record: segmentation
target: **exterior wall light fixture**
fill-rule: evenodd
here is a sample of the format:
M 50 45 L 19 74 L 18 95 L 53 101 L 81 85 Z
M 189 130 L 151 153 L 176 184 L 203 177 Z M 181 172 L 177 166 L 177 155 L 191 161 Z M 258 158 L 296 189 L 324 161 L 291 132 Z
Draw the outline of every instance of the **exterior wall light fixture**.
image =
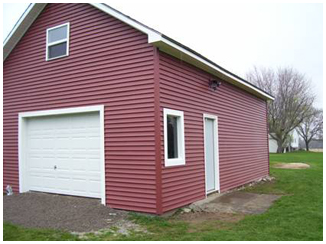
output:
M 213 79 L 209 81 L 209 87 L 213 89 L 215 92 L 220 85 L 221 85 L 221 81 L 220 81 Z

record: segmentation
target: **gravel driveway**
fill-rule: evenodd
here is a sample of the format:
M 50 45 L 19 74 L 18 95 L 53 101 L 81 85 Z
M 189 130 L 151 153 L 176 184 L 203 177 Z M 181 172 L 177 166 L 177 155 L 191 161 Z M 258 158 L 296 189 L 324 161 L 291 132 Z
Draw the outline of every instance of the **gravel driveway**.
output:
M 30 228 L 47 228 L 78 232 L 84 232 L 95 231 L 101 229 L 108 228 L 118 223 L 127 219 L 127 212 L 123 211 L 115 210 L 101 204 L 99 199 L 85 198 L 42 193 L 24 193 L 3 197 L 3 219 L 4 221 Z

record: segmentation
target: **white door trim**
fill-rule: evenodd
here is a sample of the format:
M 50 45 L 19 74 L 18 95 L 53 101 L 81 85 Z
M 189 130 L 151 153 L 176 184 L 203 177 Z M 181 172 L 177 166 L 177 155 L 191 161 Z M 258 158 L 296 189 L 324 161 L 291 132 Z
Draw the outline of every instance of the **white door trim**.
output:
M 51 110 L 47 110 L 28 112 L 19 113 L 18 137 L 19 164 L 19 193 L 25 192 L 28 190 L 25 186 L 24 181 L 26 180 L 24 175 L 26 168 L 24 154 L 25 147 L 24 142 L 25 142 L 26 122 L 27 118 L 44 116 L 55 115 L 73 114 L 80 113 L 95 112 L 99 112 L 100 126 L 100 133 L 101 137 L 100 146 L 101 152 L 100 156 L 101 166 L 101 202 L 104 206 L 106 204 L 105 187 L 105 164 L 104 141 L 104 105 L 97 105 L 95 106 L 79 107 L 59 109 Z
M 203 122 L 204 142 L 204 156 L 205 162 L 204 160 L 205 170 L 205 193 L 207 198 L 208 191 L 207 193 L 206 176 L 206 147 L 205 120 L 206 118 L 213 119 L 214 121 L 214 137 L 215 151 L 214 158 L 215 168 L 217 171 L 215 177 L 215 189 L 216 190 L 208 192 L 211 193 L 216 191 L 220 191 L 220 183 L 219 164 L 219 152 L 218 147 L 219 149 L 218 142 L 218 117 L 214 115 L 207 114 L 203 114 Z

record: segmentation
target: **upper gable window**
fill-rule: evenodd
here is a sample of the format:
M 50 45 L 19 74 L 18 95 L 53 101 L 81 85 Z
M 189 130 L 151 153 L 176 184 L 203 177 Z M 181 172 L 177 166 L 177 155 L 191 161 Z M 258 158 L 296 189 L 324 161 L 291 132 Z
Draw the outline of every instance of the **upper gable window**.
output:
M 69 23 L 68 23 L 47 29 L 46 51 L 46 60 L 49 60 L 66 56 L 70 55 L 69 54 Z

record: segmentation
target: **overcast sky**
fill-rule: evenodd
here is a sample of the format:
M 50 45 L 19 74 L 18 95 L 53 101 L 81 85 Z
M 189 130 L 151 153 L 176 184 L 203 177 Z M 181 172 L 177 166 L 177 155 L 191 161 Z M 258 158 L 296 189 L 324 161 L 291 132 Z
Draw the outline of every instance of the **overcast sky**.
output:
M 313 90 L 317 97 L 315 106 L 322 108 L 323 88 L 323 4 L 291 3 L 276 3 L 246 4 L 234 3 L 224 4 L 206 0 L 194 1 L 177 0 L 153 1 L 142 0 L 134 1 L 111 0 L 106 2 L 109 5 L 139 21 L 155 29 L 193 49 L 225 68 L 243 77 L 254 65 L 273 68 L 282 67 L 292 67 L 305 74 L 312 82 Z M 8 4 L 3 4 L 3 40 L 6 37 L 28 5 L 23 3 Z

